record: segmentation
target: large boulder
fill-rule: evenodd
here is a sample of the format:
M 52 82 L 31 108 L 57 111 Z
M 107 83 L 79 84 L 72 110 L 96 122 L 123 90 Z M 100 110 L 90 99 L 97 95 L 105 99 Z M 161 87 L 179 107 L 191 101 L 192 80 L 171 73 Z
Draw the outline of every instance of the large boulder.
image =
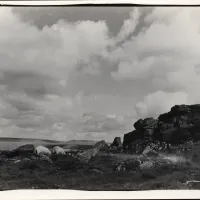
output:
M 177 115 L 186 114 L 191 112 L 191 107 L 187 105 L 181 104 L 183 105 L 176 105 L 172 107 L 170 111 L 173 115 Z
M 144 120 L 140 119 L 133 124 L 133 125 L 136 130 L 141 130 L 143 127 L 143 121 Z
M 106 140 L 104 140 L 97 142 L 94 146 L 94 148 L 105 149 L 109 148 L 108 147 L 108 146 L 105 141 Z
M 199 135 L 200 129 L 200 104 L 195 104 L 197 105 L 176 105 L 171 108 L 170 112 L 162 114 L 158 117 L 159 120 L 157 133 L 157 137 L 160 135 L 161 140 L 165 142 L 169 142 L 173 144 L 178 144 L 186 142 L 192 140 L 200 140 L 200 133 Z
M 139 154 L 141 154 L 145 147 L 146 147 L 147 143 L 143 140 L 137 140 L 133 142 L 132 142 L 127 145 L 127 147 L 126 151 L 130 153 Z
M 121 138 L 119 137 L 115 137 L 115 138 L 112 144 L 111 143 L 111 147 L 114 147 L 121 148 L 122 146 Z
M 144 146 L 146 145 L 153 140 L 154 134 L 158 124 L 158 120 L 151 118 L 147 118 L 143 120 L 141 119 L 134 123 L 135 130 L 124 135 L 123 146 L 124 148 L 128 147 L 128 149 L 136 153 L 136 152 L 140 152 L 143 150 L 140 148 L 138 148 L 138 143 L 141 143 L 138 141 L 142 141 L 142 145 Z
M 193 138 L 192 133 L 190 133 L 187 129 L 181 128 L 169 128 L 171 129 L 167 129 L 164 131 L 160 132 L 161 136 L 163 142 L 170 143 L 175 145 L 186 142 L 194 139 L 191 138 Z
M 137 140 L 139 140 L 143 139 L 144 135 L 144 133 L 137 130 L 134 130 L 128 133 L 124 134 L 123 141 L 123 145 L 124 147 Z
M 147 119 L 142 120 L 144 119 L 141 119 L 134 123 L 134 126 L 136 130 L 151 129 L 155 129 L 157 125 L 158 120 L 157 120 L 153 118 L 145 118 Z
M 76 156 L 76 158 L 80 160 L 81 162 L 85 162 L 85 163 L 89 162 L 92 158 L 96 156 L 96 155 L 99 151 L 101 149 L 97 148 L 91 148 L 93 149 L 89 149 L 82 152 L 79 152 Z

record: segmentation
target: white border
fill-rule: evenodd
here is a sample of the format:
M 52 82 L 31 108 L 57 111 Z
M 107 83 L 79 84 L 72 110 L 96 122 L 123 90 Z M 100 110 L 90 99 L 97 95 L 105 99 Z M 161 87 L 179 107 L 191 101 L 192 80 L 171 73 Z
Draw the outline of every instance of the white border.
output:
M 48 6 L 55 5 L 73 5 L 82 4 L 80 5 L 89 4 L 137 4 L 154 5 L 152 4 L 161 5 L 200 5 L 200 0 L 67 0 L 69 1 L 64 0 L 48 1 L 49 0 L 41 1 L 31 1 L 33 0 L 27 1 L 17 1 L 19 0 L 11 1 L 10 0 L 2 1 L 0 0 L 0 4 L 9 5 L 36 5 L 34 6 L 40 5 L 44 5 Z
M 91 191 L 67 190 L 12 190 L 8 191 L 0 191 L 0 199 L 4 200 L 8 199 L 9 200 L 44 200 L 48 199 L 51 200 L 58 199 L 56 200 L 73 199 L 200 199 L 200 191 L 196 190 L 170 190 L 136 191 L 95 191 L 91 192 Z M 52 1 L 45 0 L 47 1 L 12 1 L 6 0 L 8 1 L 0 1 L 1 5 L 35 5 L 33 6 L 41 5 L 45 6 L 60 5 L 73 5 L 82 4 L 80 5 L 89 4 L 122 4 L 126 3 L 131 4 L 143 4 L 154 5 L 152 4 L 161 5 L 200 5 L 200 0 L 81 0 L 83 1 L 75 0 L 64 1 L 60 0 Z
M 52 190 L 48 189 L 50 190 L 20 190 L 4 191 L 0 192 L 0 199 L 5 200 L 7 199 L 12 200 L 48 200 L 53 200 L 58 199 L 56 200 L 77 199 L 111 199 L 165 199 L 200 199 L 200 191 L 198 190 L 165 190 L 143 191 L 114 191 L 110 192 L 104 191 L 97 191 L 91 192 L 93 191 L 60 190 Z

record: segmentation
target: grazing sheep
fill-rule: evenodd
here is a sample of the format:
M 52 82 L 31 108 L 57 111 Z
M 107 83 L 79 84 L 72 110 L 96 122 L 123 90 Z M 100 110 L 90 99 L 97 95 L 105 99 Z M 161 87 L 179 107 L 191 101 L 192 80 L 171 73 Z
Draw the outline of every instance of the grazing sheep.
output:
M 53 154 L 60 155 L 58 154 L 62 155 L 65 155 L 66 154 L 64 149 L 58 146 L 55 146 L 53 149 Z
M 43 146 L 38 146 L 34 148 L 34 153 L 41 156 L 42 155 L 51 155 L 51 151 L 47 148 Z

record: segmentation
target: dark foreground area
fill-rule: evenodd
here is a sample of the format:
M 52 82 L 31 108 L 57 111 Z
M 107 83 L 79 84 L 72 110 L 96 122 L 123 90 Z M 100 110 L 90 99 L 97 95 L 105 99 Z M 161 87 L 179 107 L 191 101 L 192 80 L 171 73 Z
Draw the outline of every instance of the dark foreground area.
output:
M 181 156 L 172 155 L 165 158 L 163 154 L 161 159 L 160 157 L 134 157 L 133 155 L 111 154 L 100 152 L 87 163 L 83 163 L 69 155 L 51 156 L 51 158 L 47 157 L 24 156 L 12 158 L 1 158 L 0 165 L 0 190 L 23 189 L 61 189 L 94 190 L 104 190 L 108 191 L 117 190 L 137 190 L 172 189 L 200 189 L 200 168 L 198 164 L 200 152 L 195 152 L 198 154 L 190 154 L 191 158 L 185 159 Z M 122 171 L 116 169 L 124 163 L 126 163 L 126 169 Z M 137 160 L 143 160 L 143 162 L 138 169 Z M 192 157 L 195 158 L 196 162 L 192 162 Z

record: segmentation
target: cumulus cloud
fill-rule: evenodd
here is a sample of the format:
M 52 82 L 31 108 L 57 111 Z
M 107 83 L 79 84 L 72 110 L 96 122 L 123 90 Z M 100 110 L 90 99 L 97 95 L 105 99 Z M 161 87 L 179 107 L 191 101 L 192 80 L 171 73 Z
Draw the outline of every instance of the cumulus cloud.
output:
M 75 68 L 82 63 L 87 63 L 90 61 L 90 57 L 97 54 L 103 50 L 108 43 L 108 30 L 105 22 L 101 21 L 98 22 L 86 21 L 71 23 L 61 20 L 57 23 L 49 27 L 47 26 L 41 30 L 36 27 L 22 21 L 19 16 L 13 13 L 11 8 L 5 7 L 0 10 L 2 17 L 0 23 L 1 32 L 0 41 L 1 47 L 0 51 L 1 59 L 1 70 L 5 70 L 12 69 L 20 71 L 21 70 L 35 72 L 58 79 L 63 80 L 67 79 L 69 71 Z
M 0 90 L 1 94 L 0 101 L 0 116 L 1 134 L 11 136 L 17 135 L 24 136 L 30 134 L 35 137 L 43 137 L 66 140 L 76 138 L 104 137 L 109 138 L 117 134 L 121 134 L 125 131 L 132 128 L 133 121 L 143 117 L 156 117 L 161 113 L 169 111 L 174 104 L 186 104 L 199 103 L 200 97 L 198 86 L 200 82 L 200 35 L 199 8 L 165 8 L 158 7 L 149 9 L 143 8 L 134 8 L 130 13 L 129 18 L 125 20 L 119 32 L 114 36 L 109 33 L 109 25 L 104 21 L 83 21 L 70 22 L 66 20 L 57 20 L 53 24 L 39 28 L 28 21 L 23 21 L 18 14 L 14 13 L 11 8 L 0 8 Z M 79 116 L 82 112 L 86 114 Z
M 0 100 L 1 134 L 8 136 L 47 138 L 51 138 L 61 140 L 72 138 L 76 136 L 73 130 L 73 117 L 68 113 L 74 108 L 81 106 L 84 95 L 83 91 L 74 92 L 69 94 L 67 89 L 70 73 L 77 70 L 86 71 L 94 71 L 95 65 L 99 66 L 96 61 L 99 54 L 104 51 L 109 43 L 108 28 L 104 21 L 77 21 L 72 23 L 65 20 L 59 20 L 50 26 L 45 26 L 41 29 L 28 22 L 22 21 L 20 15 L 13 12 L 12 8 L 5 7 L 0 10 L 0 27 L 1 31 L 0 40 L 0 74 L 1 96 Z M 94 67 L 90 68 L 91 62 Z M 80 66 L 86 66 L 81 69 Z
M 200 97 L 197 88 L 200 82 L 200 75 L 198 69 L 199 68 L 200 46 L 200 24 L 198 19 L 199 15 L 199 8 L 163 8 L 157 7 L 147 14 L 144 20 L 145 25 L 137 35 L 133 35 L 129 40 L 127 40 L 119 47 L 110 52 L 110 60 L 117 63 L 117 70 L 115 70 L 111 73 L 112 77 L 118 81 L 134 81 L 147 82 L 150 91 L 146 94 L 144 93 L 140 101 L 135 105 L 138 117 L 157 116 L 163 112 L 169 111 L 170 107 L 176 104 L 184 104 L 199 103 Z M 141 84 L 141 90 L 144 90 L 143 86 Z
M 144 100 L 136 104 L 136 111 L 138 115 L 138 116 L 145 117 L 158 117 L 160 114 L 170 110 L 172 106 L 173 106 L 176 104 L 187 104 L 188 98 L 188 97 L 187 93 L 181 92 L 169 93 L 161 91 L 157 91 L 157 92 L 149 94 L 150 95 L 145 96 Z

